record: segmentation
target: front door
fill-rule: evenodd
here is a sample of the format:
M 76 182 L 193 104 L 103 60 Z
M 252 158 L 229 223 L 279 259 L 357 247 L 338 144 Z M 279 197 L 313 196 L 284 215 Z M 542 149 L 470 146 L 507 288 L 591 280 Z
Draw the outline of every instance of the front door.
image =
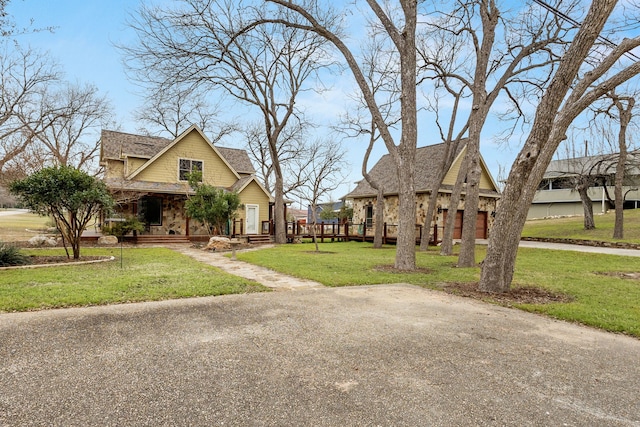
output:
M 246 204 L 246 234 L 258 234 L 259 212 L 259 205 Z

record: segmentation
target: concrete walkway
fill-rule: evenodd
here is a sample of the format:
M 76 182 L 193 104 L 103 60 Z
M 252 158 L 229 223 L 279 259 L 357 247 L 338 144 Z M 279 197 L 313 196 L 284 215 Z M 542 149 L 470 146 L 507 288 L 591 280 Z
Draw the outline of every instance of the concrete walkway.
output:
M 520 247 L 531 248 L 535 248 L 555 250 L 575 251 L 579 252 L 596 253 L 614 255 L 636 257 L 640 257 L 640 250 L 632 249 L 615 248 L 568 244 L 560 243 L 554 243 L 530 241 L 521 241 L 519 245 Z
M 229 258 L 222 253 L 218 253 L 195 248 L 188 246 L 176 246 L 173 249 L 206 264 L 219 268 L 227 273 L 255 281 L 265 286 L 275 290 L 286 291 L 315 288 L 323 288 L 323 284 L 310 280 L 297 278 L 287 275 L 262 267 L 237 260 L 233 260 Z M 251 250 L 265 249 L 273 245 L 264 245 Z
M 210 252 L 184 245 L 177 245 L 172 248 L 199 261 L 216 267 L 228 273 L 255 281 L 274 290 L 283 290 L 287 291 L 313 288 L 317 289 L 324 287 L 321 283 L 309 280 L 290 276 L 262 267 L 229 258 L 223 253 Z M 597 253 L 625 256 L 640 257 L 640 250 L 598 247 L 529 241 L 522 241 L 519 247 Z M 258 250 L 273 247 L 273 245 L 264 245 L 248 250 Z M 487 244 L 487 240 L 479 240 L 478 244 Z

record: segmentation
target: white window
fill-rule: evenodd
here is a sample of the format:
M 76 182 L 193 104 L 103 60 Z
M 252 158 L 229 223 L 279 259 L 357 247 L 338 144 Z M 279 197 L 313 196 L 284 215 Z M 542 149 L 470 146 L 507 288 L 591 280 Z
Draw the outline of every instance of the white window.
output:
M 188 175 L 193 172 L 198 171 L 203 171 L 203 162 L 198 160 L 184 159 L 180 158 L 179 161 L 179 181 L 188 181 Z M 202 181 L 202 179 L 199 180 Z

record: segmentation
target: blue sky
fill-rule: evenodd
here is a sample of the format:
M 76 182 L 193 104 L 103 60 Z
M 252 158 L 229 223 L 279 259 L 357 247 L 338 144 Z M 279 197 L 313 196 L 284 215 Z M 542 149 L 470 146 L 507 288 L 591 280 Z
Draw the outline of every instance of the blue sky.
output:
M 19 24 L 27 25 L 30 19 L 33 19 L 33 27 L 38 28 L 54 26 L 54 32 L 42 32 L 17 37 L 19 42 L 47 52 L 61 65 L 67 80 L 91 83 L 98 87 L 101 93 L 108 96 L 116 109 L 118 120 L 122 124 L 125 131 L 134 131 L 135 127 L 130 121 L 131 111 L 138 105 L 139 101 L 134 94 L 136 87 L 128 82 L 124 73 L 119 53 L 113 44 L 126 41 L 128 33 L 124 24 L 128 14 L 138 2 L 126 0 L 11 0 L 8 9 Z
M 19 24 L 26 25 L 32 18 L 34 27 L 56 27 L 53 33 L 45 32 L 20 36 L 19 42 L 47 52 L 61 65 L 67 80 L 93 84 L 110 99 L 115 109 L 118 122 L 122 131 L 135 133 L 138 126 L 132 119 L 132 113 L 142 100 L 135 94 L 138 88 L 127 80 L 121 60 L 121 54 L 113 44 L 127 43 L 133 36 L 126 26 L 127 17 L 139 4 L 134 0 L 11 0 L 8 10 Z M 345 73 L 345 78 L 335 83 L 331 90 L 321 95 L 312 95 L 304 102 L 313 117 L 329 122 L 335 119 L 336 113 L 343 110 L 347 102 L 345 93 L 354 87 L 349 75 Z M 485 132 L 488 138 L 483 144 L 481 151 L 490 170 L 497 180 L 499 164 L 506 167 L 510 165 L 517 151 L 517 143 L 511 148 L 499 147 L 491 142 L 490 132 Z M 361 163 L 366 147 L 365 142 L 346 140 L 350 172 L 345 185 L 332 194 L 332 198 L 340 197 L 354 187 L 354 182 L 361 179 Z M 436 129 L 425 119 L 420 128 L 420 135 L 437 135 Z M 381 145 L 374 153 L 372 160 L 376 160 L 387 151 Z M 441 141 L 428 141 L 421 137 L 418 146 L 430 145 Z M 223 146 L 241 146 L 240 141 L 224 141 Z

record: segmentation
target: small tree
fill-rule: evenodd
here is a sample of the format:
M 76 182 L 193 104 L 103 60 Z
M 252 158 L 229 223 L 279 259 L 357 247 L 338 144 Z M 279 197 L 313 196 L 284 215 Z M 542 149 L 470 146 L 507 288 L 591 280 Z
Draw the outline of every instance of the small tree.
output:
M 80 255 L 80 248 L 81 236 L 90 220 L 101 212 L 110 210 L 113 205 L 113 200 L 105 184 L 101 181 L 81 171 L 69 166 L 60 166 L 45 168 L 23 179 L 15 181 L 10 185 L 10 191 L 20 199 L 24 206 L 37 213 L 44 216 L 51 216 L 61 234 L 67 257 L 69 257 L 68 244 L 72 247 L 73 259 L 78 259 Z
M 189 185 L 194 189 L 195 194 L 190 196 L 185 204 L 186 213 L 190 217 L 199 221 L 206 227 L 211 236 L 213 228 L 217 229 L 218 234 L 224 234 L 225 226 L 230 220 L 236 217 L 238 209 L 242 208 L 239 195 L 235 192 L 226 191 L 201 182 L 201 172 L 195 172 L 189 175 Z

